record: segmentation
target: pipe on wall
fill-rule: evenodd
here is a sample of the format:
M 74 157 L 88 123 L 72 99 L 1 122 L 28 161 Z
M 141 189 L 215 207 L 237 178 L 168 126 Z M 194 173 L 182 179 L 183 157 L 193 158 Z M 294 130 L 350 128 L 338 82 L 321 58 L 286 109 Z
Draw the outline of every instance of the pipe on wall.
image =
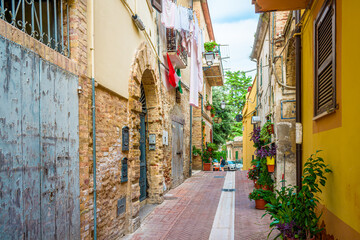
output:
M 191 178 L 192 172 L 192 131 L 193 115 L 193 108 L 191 104 L 190 106 L 190 153 L 189 160 L 190 158 L 189 165 L 189 175 Z
M 295 39 L 295 61 L 296 69 L 295 73 L 296 81 L 296 123 L 302 123 L 302 102 L 301 95 L 302 97 L 301 80 L 301 36 L 300 34 L 296 34 Z M 302 186 L 302 144 L 296 144 L 296 183 L 300 190 Z M 296 24 L 297 26 L 301 19 L 301 14 L 300 10 L 295 11 L 295 17 Z M 301 29 L 300 25 L 296 31 L 297 33 L 301 33 Z
M 94 24 L 94 19 L 95 15 L 94 8 L 94 0 L 90 0 L 90 8 L 91 14 L 90 21 L 91 41 L 90 45 L 91 61 L 91 72 L 92 94 L 92 120 L 93 148 L 93 201 L 94 227 L 94 240 L 98 239 L 97 238 L 97 206 L 96 202 L 97 198 L 96 174 L 96 122 L 95 95 L 95 71 L 94 62 L 95 64 L 94 55 L 95 55 L 94 50 L 94 33 L 95 29 Z

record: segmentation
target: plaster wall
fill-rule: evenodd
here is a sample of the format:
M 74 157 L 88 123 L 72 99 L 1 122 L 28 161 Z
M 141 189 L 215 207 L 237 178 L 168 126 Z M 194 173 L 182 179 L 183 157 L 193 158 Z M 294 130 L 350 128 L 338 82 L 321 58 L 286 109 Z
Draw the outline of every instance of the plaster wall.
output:
M 95 17 L 95 78 L 97 82 L 125 98 L 129 97 L 128 92 L 129 78 L 129 70 L 134 59 L 134 55 L 139 45 L 146 40 L 142 32 L 138 30 L 131 17 L 131 14 L 120 0 L 108 0 L 106 1 L 94 1 Z M 153 43 L 156 43 L 156 29 L 155 18 L 156 14 L 151 5 L 148 1 L 126 0 L 134 13 L 138 15 L 143 22 L 150 37 Z
M 302 102 L 303 124 L 303 162 L 317 150 L 324 150 L 319 154 L 334 172 L 328 175 L 327 184 L 321 196 L 321 203 L 325 211 L 322 219 L 327 232 L 323 239 L 360 239 L 360 180 L 359 176 L 360 163 L 356 149 L 358 148 L 360 141 L 358 137 L 360 128 L 357 120 L 360 116 L 360 111 L 356 99 L 360 85 L 357 75 L 358 63 L 357 57 L 360 53 L 360 49 L 356 41 L 360 36 L 360 29 L 353 26 L 357 19 L 360 2 L 354 0 L 348 1 L 336 0 L 336 85 L 338 109 L 333 113 L 314 121 L 314 112 L 314 90 L 313 81 L 314 65 L 313 56 L 314 50 L 313 46 L 314 34 L 313 23 L 324 1 L 320 0 L 311 7 L 311 12 L 305 16 L 305 24 L 302 31 L 302 85 L 303 89 Z

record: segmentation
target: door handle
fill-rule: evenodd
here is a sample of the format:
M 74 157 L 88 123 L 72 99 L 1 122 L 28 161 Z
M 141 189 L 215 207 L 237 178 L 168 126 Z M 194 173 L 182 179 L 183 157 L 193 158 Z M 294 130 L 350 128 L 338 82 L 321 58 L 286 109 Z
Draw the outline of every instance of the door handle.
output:
M 178 152 L 175 154 L 180 155 L 182 154 L 182 152 Z

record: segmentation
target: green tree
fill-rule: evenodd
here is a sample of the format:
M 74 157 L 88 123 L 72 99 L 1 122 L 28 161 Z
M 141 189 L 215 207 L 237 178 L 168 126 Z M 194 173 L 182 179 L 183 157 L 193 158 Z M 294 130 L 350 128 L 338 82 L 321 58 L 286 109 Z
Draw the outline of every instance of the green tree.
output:
M 226 101 L 228 105 L 230 105 L 231 109 L 232 119 L 236 118 L 236 115 L 241 114 L 243 108 L 244 108 L 246 101 L 246 96 L 248 88 L 252 85 L 252 81 L 253 81 L 251 76 L 246 76 L 245 72 L 237 71 L 232 72 L 227 70 L 225 77 L 226 77 L 225 85 L 226 93 L 227 91 L 226 97 Z M 232 123 L 230 138 L 238 136 L 242 136 L 243 131 L 242 130 L 242 122 L 236 122 Z
M 235 120 L 236 115 L 241 114 L 243 108 L 246 102 L 246 95 L 248 87 L 252 85 L 252 78 L 246 76 L 244 72 L 236 71 L 235 72 L 227 71 L 225 77 L 225 83 L 223 87 L 213 87 L 213 105 L 215 109 L 216 113 L 216 117 L 220 117 L 223 121 L 220 123 L 214 123 L 214 143 L 219 144 L 217 145 L 225 144 L 228 140 L 232 139 L 236 136 L 242 136 L 242 122 L 237 123 Z M 226 101 L 226 108 L 223 110 L 219 107 L 222 101 Z
M 214 87 L 213 90 L 212 101 L 213 99 L 213 106 L 216 112 L 216 117 L 220 117 L 222 119 L 221 123 L 214 123 L 214 127 L 213 138 L 215 144 L 220 145 L 225 144 L 228 139 L 228 138 L 231 133 L 232 124 L 233 120 L 231 112 L 231 106 L 227 106 L 223 111 L 220 106 L 221 102 L 224 100 L 224 96 L 226 93 L 226 89 L 223 87 Z

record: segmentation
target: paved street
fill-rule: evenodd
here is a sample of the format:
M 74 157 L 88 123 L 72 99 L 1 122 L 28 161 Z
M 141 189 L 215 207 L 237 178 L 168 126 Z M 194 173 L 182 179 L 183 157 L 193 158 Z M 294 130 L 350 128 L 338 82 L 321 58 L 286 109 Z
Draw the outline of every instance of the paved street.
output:
M 246 172 L 236 172 L 200 172 L 194 175 L 177 188 L 170 191 L 165 195 L 165 201 L 154 209 L 154 210 L 144 221 L 139 229 L 133 234 L 126 238 L 135 240 L 144 239 L 238 239 L 254 240 L 266 239 L 269 231 L 268 224 L 270 219 L 265 217 L 261 219 L 264 211 L 254 209 L 254 202 L 250 202 L 248 195 L 253 188 L 253 183 L 246 178 Z M 231 189 L 227 191 L 222 191 L 222 189 Z M 235 192 L 230 191 L 235 188 Z

